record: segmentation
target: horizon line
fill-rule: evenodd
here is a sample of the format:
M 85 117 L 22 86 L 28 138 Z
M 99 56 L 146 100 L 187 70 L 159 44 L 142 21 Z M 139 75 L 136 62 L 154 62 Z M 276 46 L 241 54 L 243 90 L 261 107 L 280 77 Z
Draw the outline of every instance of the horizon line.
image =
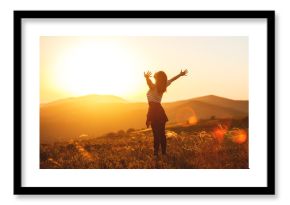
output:
M 135 101 L 127 100 L 127 99 L 116 95 L 110 94 L 84 94 L 86 95 L 73 96 L 64 98 L 60 98 L 55 100 L 43 102 L 40 102 L 40 106 L 42 104 L 47 104 L 52 103 L 63 100 L 74 98 L 76 98 L 88 96 L 111 96 L 118 97 L 128 102 L 129 103 L 148 103 L 148 101 Z M 213 96 L 227 99 L 231 100 L 240 101 L 249 101 L 249 99 L 234 99 L 222 96 L 220 96 L 212 94 L 206 94 L 208 95 L 197 96 L 190 98 L 183 99 L 170 101 L 163 101 L 160 103 L 172 103 L 180 101 L 193 100 L 191 99 L 197 98 Z

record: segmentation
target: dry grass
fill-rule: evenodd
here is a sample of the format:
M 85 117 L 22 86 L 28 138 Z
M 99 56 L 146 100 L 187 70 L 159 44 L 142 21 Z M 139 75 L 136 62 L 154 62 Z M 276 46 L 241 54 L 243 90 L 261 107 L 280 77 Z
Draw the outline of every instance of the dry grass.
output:
M 52 144 L 42 144 L 40 147 L 40 168 L 47 169 L 154 169 L 158 168 L 171 169 L 248 169 L 248 154 L 247 123 L 244 121 L 236 121 L 210 120 L 201 122 L 196 125 L 180 126 L 172 126 L 167 128 L 167 147 L 168 153 L 166 157 L 157 159 L 153 159 L 153 138 L 151 130 L 144 130 L 125 132 L 111 133 L 105 136 L 93 139 L 73 140 L 69 142 L 65 142 Z

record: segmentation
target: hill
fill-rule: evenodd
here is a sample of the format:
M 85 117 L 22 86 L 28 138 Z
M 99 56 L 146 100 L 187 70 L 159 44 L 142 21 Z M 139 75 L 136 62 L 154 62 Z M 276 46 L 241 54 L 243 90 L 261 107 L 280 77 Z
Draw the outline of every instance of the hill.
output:
M 208 95 L 210 96 L 205 96 L 192 99 L 195 101 L 198 101 L 222 107 L 230 108 L 241 112 L 248 112 L 248 101 L 242 100 L 234 100 L 217 96 L 213 95 Z
M 232 119 L 242 118 L 248 115 L 248 101 L 241 101 L 233 100 L 212 95 L 204 96 L 176 102 L 168 104 L 164 104 L 164 107 L 167 108 L 168 112 L 167 114 L 170 116 L 171 121 L 176 122 L 181 122 L 189 120 L 193 122 L 200 119 L 207 119 L 212 117 L 219 118 L 234 118 Z
M 119 97 L 111 95 L 99 95 L 91 94 L 93 95 L 88 95 L 77 97 L 73 97 L 65 99 L 63 99 L 55 101 L 49 103 L 45 103 L 41 104 L 41 107 L 50 106 L 68 105 L 72 103 L 75 104 L 85 103 L 85 104 L 104 103 L 123 103 L 127 102 L 127 101 Z
M 145 127 L 146 114 L 148 107 L 147 103 L 134 103 L 128 102 L 121 98 L 116 96 L 104 95 L 89 95 L 78 97 L 65 99 L 41 105 L 40 110 L 40 139 L 41 143 L 48 143 L 58 141 L 62 141 L 74 139 L 80 136 L 85 136 L 96 137 L 109 132 L 115 132 L 119 130 L 126 130 L 130 128 L 139 129 Z M 163 105 L 169 119 L 169 123 L 173 124 L 178 123 L 185 123 L 194 124 L 202 119 L 207 119 L 212 117 L 219 118 L 227 118 L 238 119 L 248 116 L 248 101 L 237 101 L 216 96 L 203 96 L 205 97 L 194 98 L 186 100 L 168 103 L 164 103 Z

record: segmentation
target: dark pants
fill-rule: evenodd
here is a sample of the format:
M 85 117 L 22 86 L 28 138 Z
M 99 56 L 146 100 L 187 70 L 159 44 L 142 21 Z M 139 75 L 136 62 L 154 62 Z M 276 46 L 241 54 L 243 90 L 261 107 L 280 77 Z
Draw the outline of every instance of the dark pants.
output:
M 166 142 L 165 127 L 165 123 L 167 122 L 152 122 L 151 125 L 154 137 L 154 155 L 157 156 L 158 154 L 159 146 L 161 145 L 162 154 L 166 154 Z

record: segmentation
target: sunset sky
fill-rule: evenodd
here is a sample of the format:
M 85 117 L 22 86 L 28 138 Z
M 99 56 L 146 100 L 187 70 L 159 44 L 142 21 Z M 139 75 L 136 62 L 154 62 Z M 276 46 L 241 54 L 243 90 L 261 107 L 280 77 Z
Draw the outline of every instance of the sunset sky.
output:
M 62 37 L 42 36 L 40 40 L 40 102 L 43 103 L 69 97 L 91 94 L 106 94 L 118 96 L 133 102 L 145 102 L 148 88 L 142 72 L 149 70 L 154 72 L 161 70 L 165 71 L 169 79 L 178 74 L 181 69 L 188 69 L 188 76 L 183 77 L 172 83 L 163 97 L 163 102 L 180 100 L 212 94 L 233 99 L 248 100 L 248 37 L 177 37 L 147 36 L 130 37 L 122 36 L 102 37 L 98 36 L 94 37 Z

